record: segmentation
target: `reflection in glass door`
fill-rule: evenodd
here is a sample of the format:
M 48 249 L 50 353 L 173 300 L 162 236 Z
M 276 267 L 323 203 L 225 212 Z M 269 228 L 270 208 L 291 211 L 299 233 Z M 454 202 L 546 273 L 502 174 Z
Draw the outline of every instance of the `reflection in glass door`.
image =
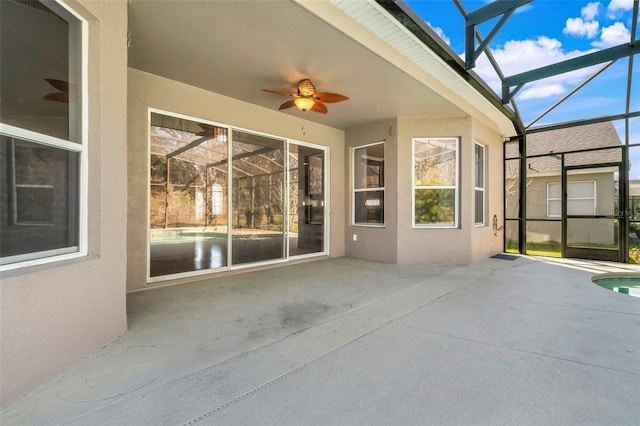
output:
M 219 268 L 227 266 L 227 210 L 225 201 L 227 192 L 227 128 L 151 112 L 150 123 L 149 242 L 149 276 L 153 277 Z
M 232 131 L 232 265 L 285 258 L 285 241 L 284 170 L 285 146 L 284 141 L 241 131 Z
M 324 252 L 325 207 L 324 176 L 325 155 L 323 150 L 295 144 L 289 144 L 289 218 L 288 233 L 289 255 L 294 256 Z

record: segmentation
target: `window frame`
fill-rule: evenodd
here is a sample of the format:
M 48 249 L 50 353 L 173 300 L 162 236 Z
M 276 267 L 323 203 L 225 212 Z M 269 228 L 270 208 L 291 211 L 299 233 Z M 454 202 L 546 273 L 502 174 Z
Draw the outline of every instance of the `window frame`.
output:
M 549 218 L 562 218 L 562 207 L 561 208 L 561 213 L 557 215 L 550 214 L 550 201 L 556 201 L 560 202 L 562 206 L 562 182 L 546 182 L 546 216 Z M 593 197 L 570 197 L 567 194 L 567 209 L 570 201 L 583 200 L 592 200 L 593 204 L 593 210 L 591 214 L 587 214 L 587 216 L 596 214 L 597 204 L 597 185 L 596 180 L 582 180 L 580 181 L 573 181 L 567 182 L 567 192 L 569 192 L 568 185 L 582 183 L 591 183 L 593 187 Z M 560 185 L 560 197 L 550 197 L 550 189 L 551 185 Z
M 350 185 L 352 198 L 351 205 L 351 225 L 359 227 L 384 228 L 386 227 L 386 141 L 384 140 L 362 145 L 354 146 L 350 148 L 350 162 L 351 166 L 350 181 L 351 179 Z M 355 164 L 355 150 L 369 147 L 378 145 L 383 145 L 382 170 L 382 174 L 384 182 L 384 185 L 373 188 L 355 188 L 355 175 L 356 171 Z M 356 222 L 356 193 L 363 192 L 373 192 L 376 191 L 382 191 L 383 213 L 383 219 L 382 223 L 376 223 Z M 380 160 L 376 156 L 375 159 Z
M 48 250 L 37 251 L 4 257 L 0 257 L 0 271 L 7 271 L 83 257 L 88 254 L 88 183 L 89 167 L 88 124 L 89 120 L 88 91 L 89 22 L 61 0 L 55 0 L 45 5 L 50 9 L 61 19 L 74 24 L 70 29 L 70 39 L 75 36 L 76 50 L 69 53 L 71 61 L 74 57 L 80 63 L 76 65 L 79 72 L 77 122 L 77 137 L 76 142 L 70 133 L 68 140 L 0 122 L 0 133 L 8 138 L 17 139 L 36 144 L 79 154 L 78 181 L 78 194 L 79 198 L 77 227 L 78 237 L 78 245 Z M 24 227 L 29 224 L 19 224 Z M 13 192 L 15 187 L 8 190 Z
M 460 175 L 461 169 L 460 160 L 461 138 L 448 136 L 449 137 L 416 137 L 412 138 L 412 147 L 411 164 L 412 202 L 411 209 L 412 221 L 412 228 L 417 229 L 460 229 Z M 415 153 L 416 142 L 426 140 L 452 140 L 456 142 L 455 169 L 455 185 L 451 186 L 445 185 L 416 185 L 415 160 L 416 160 Z M 416 189 L 454 189 L 454 224 L 439 224 L 435 223 L 417 224 L 415 212 L 416 204 Z
M 486 154 L 486 146 L 476 141 L 474 143 L 474 211 L 474 225 L 477 227 L 482 227 L 487 225 L 486 216 L 486 183 L 487 179 Z M 475 205 L 476 199 L 476 191 L 482 191 L 482 222 L 477 222 L 476 211 L 477 206 Z M 476 151 L 479 147 L 482 151 L 482 155 L 481 159 L 482 165 L 482 185 L 480 188 L 477 184 L 478 170 Z

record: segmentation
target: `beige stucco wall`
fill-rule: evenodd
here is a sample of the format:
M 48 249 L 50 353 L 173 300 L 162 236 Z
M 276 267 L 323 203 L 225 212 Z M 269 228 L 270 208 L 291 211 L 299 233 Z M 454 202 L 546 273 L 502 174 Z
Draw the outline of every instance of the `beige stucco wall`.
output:
M 397 193 L 396 189 L 398 185 L 397 174 L 397 132 L 398 124 L 396 119 L 384 121 L 350 129 L 346 133 L 345 161 L 343 167 L 347 174 L 344 188 L 349 188 L 346 195 L 346 205 L 344 211 L 346 230 L 345 234 L 346 256 L 390 263 L 397 263 Z M 385 141 L 385 223 L 383 227 L 375 226 L 353 226 L 353 195 L 351 177 L 353 170 L 351 154 L 351 148 Z M 356 234 L 357 241 L 352 240 Z
M 128 72 L 129 97 L 128 102 L 128 201 L 128 217 L 127 236 L 128 246 L 127 287 L 129 291 L 147 287 L 147 240 L 148 218 L 147 202 L 148 182 L 148 109 L 153 108 L 295 140 L 329 147 L 330 181 L 330 256 L 344 256 L 344 199 L 345 195 L 344 148 L 344 131 L 308 121 L 302 118 L 254 105 L 131 68 Z
M 471 196 L 472 202 L 471 209 L 468 213 L 472 228 L 472 263 L 486 258 L 503 251 L 503 234 L 504 228 L 500 230 L 494 230 L 492 217 L 496 216 L 498 229 L 504 225 L 504 203 L 503 144 L 501 135 L 488 128 L 474 119 L 472 123 L 473 140 L 485 147 L 485 198 L 486 202 L 485 213 L 485 226 L 474 226 L 475 218 L 475 198 Z M 465 162 L 464 164 L 470 172 L 466 174 L 463 173 L 463 178 L 468 178 L 467 183 L 472 190 L 474 186 L 474 159 L 472 150 L 470 163 Z
M 408 264 L 467 264 L 478 261 L 502 251 L 502 231 L 495 235 L 492 226 L 492 216 L 497 215 L 499 225 L 502 225 L 503 207 L 502 141 L 499 134 L 470 118 L 439 118 L 413 117 L 385 121 L 347 130 L 346 137 L 345 169 L 349 176 L 353 173 L 349 148 L 381 141 L 386 141 L 385 227 L 352 226 L 353 195 L 351 188 L 347 193 L 345 239 L 347 256 L 391 263 Z M 416 137 L 460 137 L 461 142 L 460 165 L 460 215 L 458 228 L 412 228 L 412 139 Z M 485 226 L 476 226 L 474 215 L 474 140 L 485 145 L 487 180 L 486 189 L 487 205 Z M 353 241 L 353 234 L 357 234 L 357 241 Z
M 398 144 L 398 243 L 398 264 L 441 264 L 445 265 L 468 264 L 472 262 L 472 246 L 471 242 L 473 225 L 473 138 L 471 118 L 427 118 L 414 117 L 399 119 Z M 412 228 L 412 139 L 416 137 L 460 137 L 460 184 L 459 225 L 458 229 L 444 228 Z
M 0 405 L 5 406 L 50 379 L 70 364 L 116 338 L 126 330 L 125 280 L 126 276 L 126 204 L 127 200 L 126 139 L 126 66 L 127 2 L 110 1 L 70 3 L 90 21 L 89 72 L 89 201 L 88 205 L 89 225 L 89 256 L 71 261 L 60 262 L 2 273 L 0 291 L 1 332 Z
M 531 220 L 537 218 L 546 218 L 547 188 L 547 182 L 560 182 L 561 178 L 556 176 L 529 178 L 527 182 L 527 242 L 545 242 L 549 241 L 560 242 L 562 229 L 560 219 L 556 222 L 547 222 Z M 600 244 L 614 244 L 614 225 L 613 220 L 592 219 L 571 219 L 568 223 L 568 230 L 567 237 L 569 242 L 578 242 Z M 608 173 L 592 173 L 569 176 L 568 181 L 596 181 L 596 206 L 597 214 L 612 214 L 614 203 L 614 176 L 612 171 Z

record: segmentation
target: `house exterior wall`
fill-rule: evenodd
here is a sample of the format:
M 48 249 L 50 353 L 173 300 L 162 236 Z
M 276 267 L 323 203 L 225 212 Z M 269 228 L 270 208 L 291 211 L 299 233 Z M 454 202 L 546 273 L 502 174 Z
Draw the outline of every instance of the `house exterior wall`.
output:
M 0 359 L 0 405 L 4 407 L 61 372 L 70 364 L 113 340 L 126 331 L 126 205 L 127 201 L 126 128 L 127 1 L 70 2 L 72 7 L 89 21 L 89 56 L 88 61 L 89 107 L 88 256 L 77 259 L 4 272 L 0 288 L 1 338 L 2 355 Z
M 128 249 L 127 286 L 128 292 L 147 287 L 147 234 L 149 213 L 147 205 L 148 185 L 148 109 L 153 108 L 285 138 L 329 147 L 330 221 L 329 250 L 331 257 L 344 256 L 344 219 L 343 215 L 345 195 L 344 148 L 344 132 L 336 129 L 273 110 L 267 109 L 148 73 L 130 68 L 128 72 L 129 99 L 128 106 L 129 143 L 128 148 L 128 216 L 127 235 Z
M 503 236 L 504 228 L 500 230 L 494 229 L 493 220 L 495 215 L 498 228 L 504 226 L 504 178 L 503 169 L 504 165 L 503 144 L 501 136 L 474 119 L 473 124 L 473 133 L 474 141 L 485 147 L 485 222 L 484 226 L 475 226 L 474 207 L 473 203 L 476 198 L 472 197 L 472 206 L 468 214 L 472 225 L 472 263 L 476 262 L 503 251 Z M 475 165 L 472 151 L 469 163 L 464 163 L 468 170 L 474 170 Z M 469 187 L 474 189 L 474 176 L 471 172 Z M 464 173 L 461 177 L 467 177 Z
M 347 130 L 346 138 L 345 166 L 349 188 L 347 195 L 345 244 L 347 256 L 383 262 L 403 264 L 469 264 L 502 251 L 502 234 L 493 235 L 492 218 L 495 213 L 499 224 L 503 223 L 503 202 L 502 143 L 500 135 L 470 118 L 437 118 L 413 117 L 385 121 Z M 455 228 L 414 228 L 412 224 L 412 181 L 413 177 L 412 148 L 413 140 L 417 137 L 460 137 L 459 227 Z M 352 147 L 385 141 L 386 192 L 385 197 L 385 227 L 356 226 L 352 225 L 353 209 L 353 191 L 351 179 L 353 168 L 350 152 Z M 485 193 L 486 199 L 485 226 L 476 226 L 474 215 L 474 140 L 485 146 L 485 165 L 486 175 Z M 357 235 L 357 241 L 353 241 L 353 234 Z
M 558 217 L 558 222 L 551 222 L 535 221 L 535 218 L 547 218 L 546 206 L 547 202 L 547 183 L 560 182 L 561 178 L 558 174 L 557 176 L 535 177 L 529 178 L 527 184 L 527 241 L 534 242 L 544 242 L 548 241 L 561 242 L 561 225 Z M 573 219 L 569 222 L 567 238 L 569 242 L 579 242 L 599 244 L 614 244 L 614 227 L 613 220 L 589 219 Z M 612 214 L 614 206 L 614 176 L 612 171 L 608 173 L 594 173 L 569 176 L 569 181 L 596 181 L 596 210 L 598 214 Z
M 472 206 L 473 184 L 473 139 L 471 118 L 415 118 L 399 118 L 398 145 L 398 242 L 398 264 L 469 264 L 472 260 L 472 247 L 471 243 L 473 223 Z M 459 227 L 454 229 L 450 228 L 412 228 L 412 181 L 413 177 L 412 152 L 412 139 L 418 137 L 460 137 L 459 169 L 460 173 L 459 186 L 460 196 L 459 213 Z
M 350 129 L 346 132 L 344 169 L 346 173 L 345 188 L 347 188 L 345 214 L 345 247 L 347 256 L 388 263 L 397 263 L 397 193 L 396 189 L 398 185 L 397 176 L 397 120 L 386 120 L 368 125 Z M 354 195 L 352 179 L 353 169 L 353 161 L 351 153 L 353 147 L 372 144 L 378 142 L 385 142 L 385 214 L 384 226 L 357 226 L 353 224 L 353 211 Z M 353 241 L 356 234 L 357 241 Z

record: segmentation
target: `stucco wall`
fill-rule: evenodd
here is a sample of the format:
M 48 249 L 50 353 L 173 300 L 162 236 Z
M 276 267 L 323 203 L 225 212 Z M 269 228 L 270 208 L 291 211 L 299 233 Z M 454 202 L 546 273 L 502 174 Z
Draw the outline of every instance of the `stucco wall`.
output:
M 260 107 L 155 75 L 130 68 L 128 74 L 129 95 L 128 106 L 129 145 L 128 150 L 128 246 L 127 289 L 131 291 L 147 286 L 147 240 L 148 218 L 147 202 L 148 182 L 148 107 L 216 122 L 299 141 L 311 143 L 329 147 L 330 181 L 330 256 L 344 256 L 344 218 L 342 212 L 344 208 L 344 132 L 336 129 L 273 110 Z M 313 114 L 309 112 L 300 114 Z
M 107 1 L 97 2 L 81 1 L 79 8 L 77 3 L 71 2 L 90 22 L 89 71 L 89 201 L 88 205 L 89 227 L 89 256 L 71 261 L 60 262 L 3 273 L 0 289 L 1 332 L 0 405 L 5 406 L 60 373 L 66 366 L 110 342 L 126 330 L 125 282 L 126 276 L 126 207 L 127 197 L 126 130 L 127 86 L 126 63 L 127 1 Z
M 397 174 L 397 120 L 387 120 L 360 127 L 349 129 L 346 133 L 346 143 L 344 169 L 347 174 L 344 188 L 349 188 L 346 197 L 347 202 L 344 212 L 346 224 L 345 243 L 347 256 L 389 263 L 397 263 L 397 193 L 396 189 L 398 185 Z M 351 174 L 354 172 L 350 153 L 352 147 L 371 144 L 385 141 L 385 223 L 383 227 L 374 226 L 353 226 L 353 196 Z M 356 235 L 357 241 L 353 241 L 353 235 Z
M 546 218 L 547 188 L 547 182 L 560 182 L 560 175 L 535 178 L 530 178 L 527 183 L 527 215 L 528 219 L 527 226 L 527 241 L 532 242 L 561 241 L 561 229 L 560 217 L 557 222 L 546 222 L 532 220 L 536 218 Z M 575 242 L 601 244 L 614 244 L 614 225 L 613 220 L 592 219 L 571 219 L 568 223 L 568 232 L 567 237 L 569 242 Z M 597 214 L 612 214 L 614 203 L 614 176 L 612 171 L 607 173 L 592 173 L 569 176 L 569 181 L 596 181 L 596 204 Z
M 473 206 L 472 202 L 473 188 L 473 139 L 471 118 L 429 118 L 412 117 L 399 119 L 398 136 L 398 264 L 443 264 L 450 265 L 471 263 L 472 259 L 471 231 L 473 227 Z M 416 137 L 460 137 L 460 181 L 459 227 L 455 229 L 447 228 L 412 228 L 412 139 Z
M 473 140 L 485 147 L 485 222 L 484 226 L 475 226 L 475 205 L 474 203 L 468 213 L 472 226 L 472 262 L 476 262 L 503 251 L 503 230 L 493 230 L 493 217 L 496 216 L 498 228 L 504 226 L 504 203 L 503 144 L 501 135 L 488 128 L 478 121 L 472 121 Z M 464 165 L 470 172 L 468 184 L 473 191 L 474 183 L 474 172 L 475 163 L 472 150 L 472 155 Z M 476 199 L 472 196 L 472 204 Z

